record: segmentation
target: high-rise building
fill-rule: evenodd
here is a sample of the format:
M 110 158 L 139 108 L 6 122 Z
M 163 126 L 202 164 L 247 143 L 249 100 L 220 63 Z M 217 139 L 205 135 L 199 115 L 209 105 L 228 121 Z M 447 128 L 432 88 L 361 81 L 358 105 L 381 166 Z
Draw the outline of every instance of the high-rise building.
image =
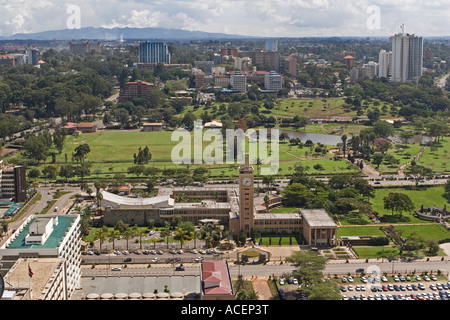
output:
M 101 51 L 101 42 L 93 43 L 86 41 L 86 42 L 76 43 L 69 42 L 69 49 L 71 53 L 78 55 L 83 55 L 92 51 L 99 52 Z
M 136 82 L 127 82 L 124 87 L 120 90 L 120 92 L 118 100 L 120 102 L 125 102 L 133 100 L 135 98 L 141 98 L 150 99 L 150 94 L 151 92 L 154 88 L 154 84 L 152 83 L 147 82 L 143 81 L 138 81 Z
M 26 201 L 27 197 L 26 172 L 25 167 L 19 166 L 3 165 L 3 161 L 0 161 L 0 199 L 11 199 L 17 203 Z
M 247 83 L 246 76 L 238 71 L 235 73 L 230 75 L 230 84 L 233 90 L 239 92 L 246 92 L 247 88 Z
M 59 258 L 64 259 L 65 265 L 65 277 L 67 292 L 67 297 L 69 300 L 77 288 L 79 290 L 81 283 L 81 262 L 80 245 L 81 241 L 80 232 L 80 216 L 75 214 L 53 215 L 30 215 L 15 232 L 0 246 L 1 266 L 1 271 L 9 271 L 20 258 Z M 36 273 L 34 276 L 39 277 Z
M 39 58 L 38 60 L 39 51 L 35 49 L 29 48 L 26 51 L 26 63 L 31 65 L 35 66 L 39 64 Z
M 242 57 L 250 57 L 253 65 L 258 66 L 258 70 L 264 70 L 269 71 L 273 70 L 280 73 L 280 52 L 276 51 L 263 51 L 260 49 L 256 49 L 253 51 L 242 52 Z
M 297 69 L 297 59 L 294 57 L 292 56 L 288 56 L 290 57 L 286 57 L 283 62 L 284 67 L 285 68 L 283 69 L 289 73 L 291 77 L 297 77 L 298 72 Z
M 265 51 L 270 52 L 274 52 L 278 51 L 278 41 L 274 39 L 270 39 L 265 41 Z
M 415 82 L 417 83 L 422 75 L 423 61 L 423 38 L 405 33 L 402 30 L 402 32 L 390 38 L 392 46 L 392 76 L 391 81 L 395 83 Z
M 392 53 L 391 51 L 381 50 L 379 54 L 379 69 L 378 76 L 390 79 L 392 74 Z
M 265 89 L 271 91 L 277 92 L 282 89 L 282 83 L 283 81 L 281 75 L 280 75 L 274 71 L 271 71 L 271 72 L 265 75 Z
M 160 42 L 150 42 L 146 41 L 141 43 L 139 47 L 139 63 L 163 63 L 170 64 L 171 59 L 167 44 Z

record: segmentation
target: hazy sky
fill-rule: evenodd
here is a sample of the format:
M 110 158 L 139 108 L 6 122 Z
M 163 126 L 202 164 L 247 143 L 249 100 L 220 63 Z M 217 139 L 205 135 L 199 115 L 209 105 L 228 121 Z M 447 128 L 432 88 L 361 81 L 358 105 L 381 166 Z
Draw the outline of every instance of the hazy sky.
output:
M 190 0 L 111 0 L 107 1 L 91 0 L 0 0 L 0 36 L 7 36 L 17 33 L 32 33 L 51 30 L 59 30 L 74 26 L 79 21 L 81 27 L 158 27 L 233 34 L 273 37 L 338 36 L 389 36 L 398 32 L 400 25 L 404 23 L 406 32 L 424 36 L 450 36 L 450 0 L 382 0 L 378 1 L 364 0 Z M 68 8 L 80 9 L 68 12 Z

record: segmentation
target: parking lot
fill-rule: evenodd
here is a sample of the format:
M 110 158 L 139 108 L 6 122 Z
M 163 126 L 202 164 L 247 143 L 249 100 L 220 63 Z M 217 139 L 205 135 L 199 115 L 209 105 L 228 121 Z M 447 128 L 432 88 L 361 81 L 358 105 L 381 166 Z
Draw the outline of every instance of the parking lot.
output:
M 351 276 L 347 277 L 341 277 L 339 285 L 343 300 L 450 300 L 450 281 L 445 280 L 444 277 L 437 277 L 434 275 L 395 275 L 391 276 L 381 276 L 353 278 Z

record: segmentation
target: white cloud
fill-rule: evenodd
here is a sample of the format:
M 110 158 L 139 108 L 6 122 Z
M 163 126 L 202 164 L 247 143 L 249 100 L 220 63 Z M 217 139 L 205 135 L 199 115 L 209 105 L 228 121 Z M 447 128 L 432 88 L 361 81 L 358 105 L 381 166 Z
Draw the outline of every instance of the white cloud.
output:
M 400 24 L 405 23 L 407 31 L 421 35 L 448 35 L 450 28 L 450 0 L 332 0 L 224 0 L 218 1 L 196 0 L 110 0 L 106 1 L 96 0 L 0 0 L 0 10 L 2 17 L 0 21 L 0 35 L 4 36 L 16 33 L 35 32 L 65 28 L 68 16 L 66 10 L 68 5 L 78 5 L 81 10 L 81 27 L 159 27 L 250 35 L 265 36 L 371 36 L 376 35 L 387 36 L 397 32 Z M 369 30 L 366 23 L 369 16 L 366 9 L 372 5 L 379 6 L 381 14 L 381 28 L 377 30 Z

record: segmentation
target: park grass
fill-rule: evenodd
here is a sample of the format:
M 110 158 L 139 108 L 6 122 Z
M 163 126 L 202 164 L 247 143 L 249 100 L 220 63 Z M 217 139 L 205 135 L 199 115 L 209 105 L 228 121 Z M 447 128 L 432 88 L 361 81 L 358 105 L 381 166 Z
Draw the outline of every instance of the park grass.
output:
M 418 144 L 409 144 L 407 145 L 397 145 L 396 148 L 388 152 L 387 154 L 391 155 L 400 162 L 398 165 L 393 166 L 383 161 L 384 162 L 377 167 L 377 171 L 383 174 L 397 174 L 398 169 L 403 165 L 411 162 L 415 156 L 417 156 L 423 147 Z
M 370 200 L 373 210 L 377 212 L 382 216 L 385 215 L 387 219 L 392 215 L 391 211 L 384 208 L 383 198 L 392 192 L 402 193 L 408 195 L 417 209 L 423 205 L 424 207 L 435 206 L 443 208 L 448 201 L 444 197 L 444 187 L 441 186 L 433 187 L 420 186 L 422 187 L 385 188 L 376 188 L 375 197 Z M 424 221 L 416 218 L 410 213 L 403 213 L 403 218 L 410 218 L 408 222 L 424 222 Z
M 434 144 L 438 147 L 429 146 L 424 152 L 419 160 L 417 164 L 424 166 L 431 169 L 435 173 L 446 173 L 450 172 L 450 138 L 444 138 Z
M 441 225 L 436 223 L 425 225 L 400 225 L 395 227 L 396 230 L 402 231 L 402 237 L 406 238 L 413 233 L 416 233 L 422 237 L 426 240 L 441 240 L 450 238 L 450 231 L 446 229 Z
M 337 233 L 338 237 L 347 236 L 385 236 L 385 235 L 378 225 L 374 225 L 372 226 L 368 226 L 346 227 L 339 227 L 337 231 Z
M 399 250 L 397 247 L 391 246 L 376 247 L 364 246 L 354 246 L 353 249 L 356 253 L 357 254 L 359 259 L 368 259 L 379 258 L 383 256 L 383 252 L 394 252 L 398 255 L 399 254 Z

